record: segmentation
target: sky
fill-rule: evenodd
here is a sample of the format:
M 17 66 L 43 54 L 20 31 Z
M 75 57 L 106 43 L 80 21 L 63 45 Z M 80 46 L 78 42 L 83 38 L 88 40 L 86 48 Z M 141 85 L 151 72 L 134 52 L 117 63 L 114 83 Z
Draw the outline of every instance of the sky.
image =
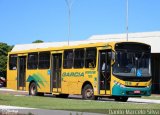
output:
M 22 44 L 26 44 L 31 43 L 36 40 L 42 40 L 45 42 L 59 42 L 68 40 L 68 8 L 65 0 L 0 0 L 0 42 L 8 43 L 9 45 Z M 124 33 L 126 32 L 126 0 L 70 0 L 74 2 L 73 3 L 71 9 L 71 35 L 69 39 L 72 41 L 79 40 L 83 40 L 87 39 L 93 35 L 113 34 Z M 129 17 L 128 15 L 129 23 L 128 21 L 129 29 L 129 33 L 134 32 L 160 31 L 160 0 L 129 0 Z

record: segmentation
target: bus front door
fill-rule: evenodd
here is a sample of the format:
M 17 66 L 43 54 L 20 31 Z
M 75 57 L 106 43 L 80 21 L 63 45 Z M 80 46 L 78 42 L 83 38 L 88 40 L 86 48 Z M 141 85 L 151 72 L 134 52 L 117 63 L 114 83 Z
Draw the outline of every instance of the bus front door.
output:
M 18 71 L 17 84 L 17 89 L 20 90 L 25 90 L 26 84 L 26 56 L 19 56 L 18 59 Z
M 52 77 L 51 75 L 52 79 L 51 78 L 52 84 L 51 82 L 52 85 L 52 91 L 56 93 L 60 93 L 61 91 L 61 75 L 62 61 L 62 53 L 55 53 L 57 54 L 52 54 Z
M 107 95 L 110 94 L 110 88 L 111 72 L 111 50 L 100 50 L 99 53 L 99 94 Z

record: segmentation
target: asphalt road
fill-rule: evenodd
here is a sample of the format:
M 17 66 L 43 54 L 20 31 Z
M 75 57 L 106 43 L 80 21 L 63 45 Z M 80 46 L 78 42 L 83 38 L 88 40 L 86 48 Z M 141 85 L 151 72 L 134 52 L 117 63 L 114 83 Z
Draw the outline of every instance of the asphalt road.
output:
M 103 114 L 94 113 L 80 112 L 73 111 L 57 110 L 48 110 L 44 109 L 28 108 L 24 107 L 8 106 L 0 105 L 0 114 L 12 115 L 16 115 L 17 113 L 21 114 L 25 115 L 23 114 L 30 115 L 105 115 Z
M 102 115 L 104 114 L 91 113 L 83 112 L 85 113 L 72 111 L 55 110 L 53 110 L 40 109 L 30 108 L 22 108 L 10 106 L 11 107 L 7 106 L 1 106 L 0 104 L 0 110 L 5 110 L 12 109 L 10 110 L 14 109 L 19 111 L 18 112 L 26 114 L 31 113 L 35 115 Z M 143 104 L 152 103 L 156 103 L 160 104 L 160 100 L 152 100 L 148 99 L 134 98 L 129 98 L 127 102 L 118 102 L 121 103 L 135 103 L 139 104 L 139 103 Z M 19 96 L 20 95 L 26 95 L 24 96 L 28 95 L 28 92 L 26 91 L 17 91 L 9 89 L 4 88 L 0 88 L 0 93 L 7 94 L 11 94 Z M 99 100 L 96 101 L 102 102 L 106 102 L 110 101 L 115 102 L 113 99 L 103 98 Z M 68 99 L 82 99 L 81 96 L 74 95 L 70 95 Z M 45 95 L 48 96 L 52 96 L 50 95 Z

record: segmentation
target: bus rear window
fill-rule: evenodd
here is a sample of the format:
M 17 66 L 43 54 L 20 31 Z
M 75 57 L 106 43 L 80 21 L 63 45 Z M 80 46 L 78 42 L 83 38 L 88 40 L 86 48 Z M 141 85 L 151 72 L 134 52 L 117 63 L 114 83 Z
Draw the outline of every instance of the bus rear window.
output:
M 9 58 L 9 69 L 12 70 L 16 70 L 17 68 L 17 55 L 10 55 Z

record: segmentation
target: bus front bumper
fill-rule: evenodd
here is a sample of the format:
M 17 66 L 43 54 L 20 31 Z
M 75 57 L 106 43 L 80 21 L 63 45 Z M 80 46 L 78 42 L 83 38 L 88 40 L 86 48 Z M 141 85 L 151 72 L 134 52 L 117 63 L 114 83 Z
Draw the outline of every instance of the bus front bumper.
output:
M 146 87 L 148 86 L 144 87 L 122 87 L 119 85 L 114 85 L 112 89 L 112 96 L 134 96 L 132 97 L 136 96 L 134 97 L 139 96 L 150 96 L 151 94 L 151 86 Z

